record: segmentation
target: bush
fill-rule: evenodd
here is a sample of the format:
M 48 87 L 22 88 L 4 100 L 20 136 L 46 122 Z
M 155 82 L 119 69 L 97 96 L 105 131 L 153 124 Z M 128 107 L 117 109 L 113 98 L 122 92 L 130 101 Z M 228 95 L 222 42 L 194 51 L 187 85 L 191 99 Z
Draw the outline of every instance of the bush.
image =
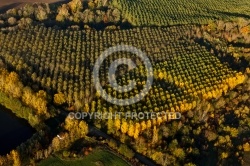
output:
M 17 13 L 17 9 L 14 8 L 9 10 L 6 12 L 7 15 L 12 16 L 17 16 L 18 12 Z
M 8 20 L 8 23 L 11 25 L 15 25 L 17 22 L 16 18 L 12 17 L 11 16 Z
M 33 20 L 30 18 L 21 18 L 18 22 L 18 27 L 22 29 L 28 27 L 32 24 Z
M 37 20 L 42 21 L 47 19 L 48 17 L 48 16 L 45 9 L 40 6 L 39 6 L 37 10 L 35 12 L 35 16 Z
M 23 17 L 29 17 L 33 16 L 34 12 L 35 12 L 35 8 L 30 4 L 26 4 L 23 8 Z
M 0 20 L 0 26 L 1 28 L 4 24 L 4 21 L 2 20 Z
M 68 158 L 70 156 L 70 152 L 68 151 L 63 151 L 63 157 Z
M 134 156 L 135 155 L 133 151 L 130 149 L 124 144 L 120 145 L 120 146 L 118 150 L 119 152 L 120 153 L 130 159 L 132 159 Z
M 226 103 L 223 97 L 221 97 L 215 104 L 215 108 L 218 108 L 216 109 L 220 108 L 224 107 L 224 106 Z
M 174 149 L 173 154 L 173 155 L 181 160 L 183 160 L 185 157 L 185 153 L 183 149 L 179 148 L 176 149 Z
M 116 149 L 118 147 L 116 141 L 115 141 L 112 139 L 107 142 L 109 146 L 110 147 L 114 149 Z

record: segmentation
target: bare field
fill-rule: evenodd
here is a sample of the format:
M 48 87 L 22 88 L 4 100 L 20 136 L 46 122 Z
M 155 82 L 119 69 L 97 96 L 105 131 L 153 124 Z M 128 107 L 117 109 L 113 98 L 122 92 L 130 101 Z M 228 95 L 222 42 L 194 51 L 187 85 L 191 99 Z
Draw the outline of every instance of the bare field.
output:
M 30 0 L 1 0 L 0 3 L 0 7 L 7 6 L 5 5 L 10 5 L 16 3 L 33 3 L 35 2 L 48 3 L 60 2 L 60 1 L 62 2 L 66 0 L 36 0 L 38 1 Z
M 0 12 L 4 12 L 9 9 L 22 6 L 23 5 L 27 3 L 33 3 L 37 2 L 44 3 L 49 3 L 64 2 L 69 0 L 36 0 L 38 1 L 34 0 L 0 0 Z

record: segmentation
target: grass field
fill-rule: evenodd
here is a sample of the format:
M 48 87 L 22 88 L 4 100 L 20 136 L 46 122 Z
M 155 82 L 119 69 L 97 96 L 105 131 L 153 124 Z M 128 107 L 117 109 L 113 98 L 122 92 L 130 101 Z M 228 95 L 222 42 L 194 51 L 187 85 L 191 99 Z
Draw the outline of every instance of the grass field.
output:
M 38 166 L 84 166 L 82 165 L 87 166 L 130 166 L 124 160 L 107 151 L 99 149 L 95 149 L 92 153 L 82 159 L 71 160 L 63 160 L 57 157 L 51 157 L 41 162 Z

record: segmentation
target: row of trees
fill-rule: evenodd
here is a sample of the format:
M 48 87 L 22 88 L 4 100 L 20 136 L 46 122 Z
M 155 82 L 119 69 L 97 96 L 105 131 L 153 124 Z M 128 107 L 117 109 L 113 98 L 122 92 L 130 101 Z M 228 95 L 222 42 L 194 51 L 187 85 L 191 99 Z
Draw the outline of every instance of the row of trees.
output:
M 27 105 L 33 108 L 38 112 L 35 113 L 39 116 L 42 116 L 49 117 L 49 114 L 47 108 L 47 96 L 46 92 L 41 90 L 36 93 L 34 93 L 32 89 L 28 87 L 25 87 L 20 80 L 18 75 L 14 72 L 10 72 L 10 74 L 7 70 L 3 69 L 0 69 L 0 73 L 1 77 L 0 82 L 0 90 L 5 93 L 14 98 L 20 99 Z
M 8 63 L 15 67 L 20 75 L 27 75 L 24 77 L 29 79 L 24 81 L 33 81 L 49 91 L 53 90 L 59 92 L 63 92 L 66 97 L 66 101 L 71 105 L 78 101 L 84 105 L 93 94 L 92 86 L 93 86 L 91 69 L 93 66 L 97 57 L 109 46 L 118 44 L 122 41 L 126 44 L 131 44 L 141 49 L 146 52 L 151 60 L 152 64 L 157 64 L 158 61 L 168 60 L 169 55 L 164 52 L 172 52 L 167 50 L 182 50 L 183 45 L 176 46 L 176 49 L 169 48 L 165 46 L 164 42 L 172 38 L 174 40 L 179 37 L 177 35 L 180 31 L 185 31 L 187 27 L 178 27 L 159 29 L 158 28 L 152 29 L 146 28 L 142 30 L 138 29 L 113 31 L 115 32 L 106 31 L 103 33 L 91 30 L 88 34 L 86 31 L 71 31 L 67 30 L 63 31 L 57 31 L 50 28 L 46 28 L 37 26 L 26 31 L 15 32 L 11 32 L 7 34 L 1 34 L 1 40 L 3 55 Z M 136 75 L 141 74 L 144 70 L 134 70 L 133 76 L 143 85 L 143 74 L 140 78 Z M 161 52 L 155 54 L 153 47 L 157 46 L 160 38 Z M 106 75 L 105 72 L 101 74 L 101 80 L 106 81 Z M 116 59 L 113 55 L 106 63 L 110 63 Z M 116 56 L 119 58 L 124 57 L 124 55 L 120 53 Z M 136 57 L 126 53 L 125 57 L 132 57 Z M 124 77 L 125 81 L 129 78 Z M 22 55 L 25 51 L 25 56 Z M 138 38 L 141 40 L 134 40 Z M 107 70 L 105 67 L 103 71 Z
M 250 98 L 249 94 L 250 86 L 249 68 L 238 73 L 228 68 L 222 72 L 230 71 L 226 78 L 221 80 L 224 86 L 219 86 L 218 91 L 224 91 L 224 95 L 215 95 L 207 93 L 206 99 L 215 98 L 211 100 L 198 100 L 195 107 L 182 115 L 182 119 L 179 121 L 171 121 L 168 123 L 161 123 L 159 127 L 150 127 L 144 130 L 141 130 L 139 135 L 131 145 L 139 152 L 151 158 L 161 165 L 202 165 L 205 161 L 211 165 L 221 164 L 222 165 L 239 165 L 243 163 L 243 151 L 249 151 L 249 126 L 249 108 Z M 129 123 L 126 124 L 125 121 L 116 120 L 117 130 L 113 132 L 109 119 L 108 124 L 108 130 L 123 142 L 131 142 L 131 138 L 127 133 L 132 133 Z M 160 73 L 160 66 L 158 74 L 154 74 L 158 81 L 169 75 L 168 71 Z M 215 157 L 211 154 L 215 152 L 218 156 L 214 162 L 207 159 Z M 178 86 L 185 87 L 178 80 L 182 77 L 177 77 L 176 81 Z M 219 62 L 218 60 L 210 62 L 216 66 L 216 61 Z M 221 72 L 218 68 L 214 72 Z M 204 59 L 203 61 L 197 63 L 207 62 Z M 223 68 L 226 66 L 218 65 Z M 154 91 L 158 93 L 162 91 Z M 192 163 L 189 161 L 196 161 Z M 173 65 L 172 68 L 177 65 Z
M 200 165 L 206 161 L 213 165 L 217 164 L 228 165 L 232 164 L 236 165 L 242 163 L 243 151 L 249 151 L 249 139 L 245 139 L 249 136 L 249 130 L 248 126 L 250 119 L 249 114 L 249 104 L 250 100 L 249 91 L 250 79 L 248 74 L 246 81 L 242 85 L 238 85 L 235 89 L 228 92 L 217 99 L 208 101 L 204 100 L 197 102 L 197 106 L 193 109 L 183 114 L 181 120 L 174 120 L 167 123 L 162 123 L 153 127 L 150 125 L 143 130 L 140 130 L 140 135 L 133 141 L 131 141 L 131 137 L 124 132 L 131 133 L 132 128 L 123 121 L 116 120 L 115 125 L 117 125 L 119 129 L 114 131 L 114 128 L 108 126 L 108 130 L 116 137 L 134 147 L 138 152 L 150 157 L 160 165 Z M 216 158 L 212 153 L 218 154 Z
M 180 4 L 178 1 L 168 1 L 162 0 L 158 1 L 150 0 L 145 0 L 142 2 L 138 0 L 131 1 L 123 0 L 113 0 L 111 4 L 121 10 L 124 18 L 128 20 L 132 25 L 139 26 L 162 26 L 186 24 L 206 24 L 215 18 L 226 19 L 230 19 L 234 15 L 230 15 L 225 12 L 229 9 L 231 9 L 229 13 L 231 12 L 235 14 L 236 16 L 244 13 L 247 17 L 250 14 L 244 9 L 245 5 L 245 2 L 242 2 L 236 6 L 233 2 L 229 2 L 224 0 L 220 2 L 214 1 L 216 0 L 211 1 L 207 0 L 200 3 L 196 3 L 187 0 Z
M 58 13 L 56 16 L 56 20 L 60 22 L 71 21 L 71 22 L 88 24 L 101 23 L 113 23 L 118 24 L 121 20 L 121 14 L 119 10 L 114 8 L 109 8 L 104 10 L 104 8 L 98 8 L 98 2 L 91 2 L 91 0 L 88 4 L 88 8 L 83 10 L 83 4 L 81 0 L 73 0 L 67 4 L 64 4 L 58 8 Z
M 5 13 L 0 15 L 0 28 L 5 31 L 14 31 L 18 29 L 23 29 L 28 28 L 33 25 L 44 23 L 48 26 L 70 27 L 73 25 L 73 27 L 77 27 L 82 26 L 88 28 L 87 24 L 93 26 L 95 23 L 105 25 L 111 24 L 114 25 L 118 25 L 121 21 L 121 12 L 117 9 L 111 6 L 109 6 L 107 1 L 89 1 L 89 3 L 79 0 L 73 0 L 61 5 L 57 5 L 45 3 L 30 3 L 23 6 L 19 8 L 14 8 L 9 10 Z
M 6 59 L 7 63 L 13 66 L 23 78 L 28 78 L 24 81 L 33 82 L 38 84 L 49 92 L 53 91 L 59 93 L 54 96 L 54 100 L 56 104 L 63 104 L 67 102 L 69 106 L 75 105 L 78 110 L 82 108 L 86 111 L 102 112 L 108 110 L 118 111 L 122 108 L 117 108 L 104 102 L 100 95 L 93 90 L 93 80 L 91 71 L 96 60 L 104 49 L 110 46 L 118 44 L 122 41 L 126 44 L 131 44 L 145 51 L 148 56 L 151 60 L 155 72 L 150 74 L 154 75 L 155 81 L 148 95 L 140 102 L 121 109 L 138 112 L 153 111 L 151 112 L 170 111 L 179 111 L 183 112 L 194 108 L 196 105 L 195 101 L 200 94 L 206 99 L 216 98 L 230 89 L 243 82 L 244 77 L 241 73 L 236 73 L 224 65 L 214 56 L 209 53 L 205 48 L 201 47 L 193 41 L 181 36 L 181 32 L 185 37 L 185 33 L 193 26 L 183 26 L 164 28 L 149 28 L 113 31 L 115 32 L 106 31 L 102 32 L 93 30 L 87 31 L 54 30 L 54 29 L 37 26 L 28 30 L 17 32 L 11 32 L 7 34 L 1 34 L 0 39 L 2 55 Z M 100 70 L 100 76 L 101 84 L 111 96 L 118 98 L 128 98 L 138 94 L 146 82 L 145 78 L 147 73 L 140 61 L 133 55 L 129 54 L 115 53 L 117 54 L 106 59 Z M 137 86 L 130 92 L 121 94 L 112 89 L 107 83 L 107 73 L 109 65 L 117 58 L 124 58 L 132 58 L 140 67 L 121 75 L 118 79 L 118 83 L 123 85 L 127 84 L 128 80 L 136 80 Z M 159 50 L 152 49 L 155 45 L 160 45 Z M 170 52 L 176 52 L 173 57 Z M 191 46 L 186 50 L 187 44 Z M 166 41 L 171 47 L 165 44 Z M 172 42 L 168 41 L 172 38 Z
M 6 158 L 4 158 L 0 156 L 0 165 L 7 165 L 7 163 L 14 166 L 21 166 L 21 161 L 20 156 L 18 151 L 14 150 L 13 150 L 9 153 L 11 154 L 8 154 Z
M 51 14 L 51 10 L 50 9 L 49 4 L 45 3 L 37 3 L 33 4 L 27 4 L 24 6 L 20 8 L 15 8 L 11 9 L 6 12 L 7 16 L 9 16 L 13 18 L 19 19 L 24 18 L 29 18 L 33 20 L 42 21 L 47 20 L 50 14 Z

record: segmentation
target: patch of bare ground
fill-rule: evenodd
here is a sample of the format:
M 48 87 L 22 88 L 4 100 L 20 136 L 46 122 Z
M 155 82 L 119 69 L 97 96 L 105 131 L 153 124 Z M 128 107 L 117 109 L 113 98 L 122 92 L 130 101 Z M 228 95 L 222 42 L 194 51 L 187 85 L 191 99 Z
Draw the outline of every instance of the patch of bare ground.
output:
M 6 11 L 10 9 L 15 8 L 21 7 L 28 3 L 36 3 L 34 2 L 43 3 L 58 3 L 67 2 L 70 0 L 36 0 L 38 1 L 30 0 L 0 0 L 0 13 L 6 12 Z

